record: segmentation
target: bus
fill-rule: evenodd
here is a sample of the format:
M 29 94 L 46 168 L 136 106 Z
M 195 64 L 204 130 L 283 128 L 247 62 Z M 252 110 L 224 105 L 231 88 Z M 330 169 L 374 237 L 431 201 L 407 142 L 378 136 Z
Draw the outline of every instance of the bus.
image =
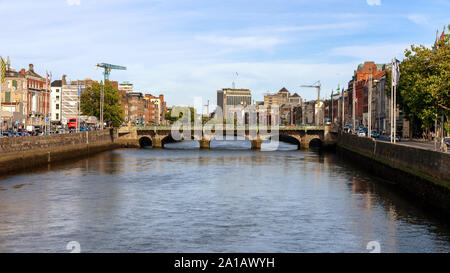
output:
M 77 128 L 77 118 L 73 118 L 69 119 L 68 125 L 68 129 L 71 130 L 76 130 Z

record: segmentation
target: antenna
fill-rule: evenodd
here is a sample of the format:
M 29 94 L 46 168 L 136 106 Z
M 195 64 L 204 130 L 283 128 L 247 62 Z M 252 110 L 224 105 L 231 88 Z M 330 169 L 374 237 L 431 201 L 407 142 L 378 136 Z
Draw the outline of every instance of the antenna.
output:
M 209 118 L 209 100 L 208 100 L 206 105 L 204 105 L 207 109 L 207 115 Z
M 239 76 L 238 72 L 235 72 L 235 74 L 232 74 L 236 76 L 235 80 L 233 80 L 232 85 L 232 89 L 236 89 L 235 81 L 236 81 L 238 76 Z

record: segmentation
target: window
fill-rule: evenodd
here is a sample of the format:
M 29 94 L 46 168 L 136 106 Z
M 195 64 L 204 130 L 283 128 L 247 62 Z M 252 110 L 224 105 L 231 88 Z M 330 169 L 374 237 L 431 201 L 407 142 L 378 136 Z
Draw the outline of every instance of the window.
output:
M 59 104 L 56 104 L 56 110 L 59 110 Z
M 59 120 L 59 115 L 60 114 L 56 113 L 56 119 Z
M 56 99 L 59 100 L 59 96 L 56 96 Z
M 56 89 L 56 92 L 59 93 L 59 89 Z

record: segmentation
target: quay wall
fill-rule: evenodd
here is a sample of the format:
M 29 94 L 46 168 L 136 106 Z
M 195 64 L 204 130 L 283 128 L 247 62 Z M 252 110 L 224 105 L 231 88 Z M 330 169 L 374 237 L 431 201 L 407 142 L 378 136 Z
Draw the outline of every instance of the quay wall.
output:
M 405 190 L 419 198 L 426 203 L 442 209 L 446 213 L 450 214 L 450 154 L 385 142 L 349 134 L 339 134 L 338 139 L 338 152 L 362 168 L 367 170 L 380 177 L 393 182 Z
M 34 136 L 10 138 L 4 138 L 0 139 L 0 174 L 8 174 L 31 169 L 37 167 L 44 166 L 50 163 L 59 162 L 117 148 L 120 146 L 117 142 L 117 131 L 113 130 L 105 130 L 103 131 L 91 131 L 75 133 L 49 135 L 45 136 Z

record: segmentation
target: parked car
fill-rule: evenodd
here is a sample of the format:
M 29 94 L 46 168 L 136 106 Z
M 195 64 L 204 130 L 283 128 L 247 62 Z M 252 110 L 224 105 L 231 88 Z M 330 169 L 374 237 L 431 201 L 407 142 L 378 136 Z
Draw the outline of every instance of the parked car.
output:
M 396 142 L 400 142 L 401 140 L 400 136 L 397 134 L 396 133 L 395 140 Z M 391 136 L 389 136 L 388 139 L 391 140 Z
M 2 137 L 8 138 L 13 137 L 15 136 L 10 132 L 8 131 L 3 131 L 2 133 Z
M 450 145 L 450 137 L 445 137 L 444 140 L 444 142 L 447 146 L 448 148 Z
M 353 125 L 345 125 L 344 128 L 344 132 L 346 133 L 350 133 L 352 131 L 353 127 Z
M 366 131 L 362 130 L 359 130 L 357 133 L 358 136 L 362 137 L 366 137 L 367 135 Z
M 372 130 L 371 135 L 372 138 L 379 138 L 380 137 L 380 133 L 376 130 Z

